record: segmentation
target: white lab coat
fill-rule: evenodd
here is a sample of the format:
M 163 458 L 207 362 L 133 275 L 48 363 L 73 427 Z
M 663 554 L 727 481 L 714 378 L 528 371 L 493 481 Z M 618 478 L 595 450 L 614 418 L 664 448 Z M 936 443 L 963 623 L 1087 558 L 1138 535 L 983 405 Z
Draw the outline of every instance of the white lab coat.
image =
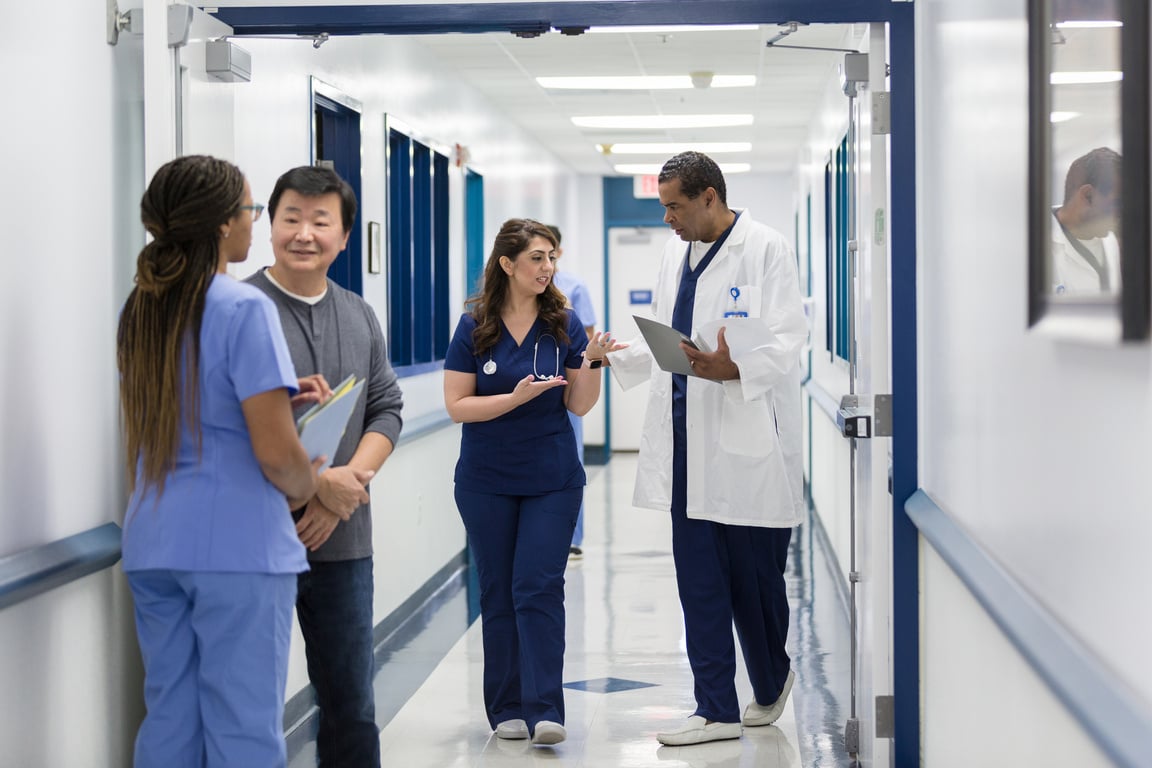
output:
M 1103 238 L 1097 238 L 1080 241 L 1104 265 L 1109 276 L 1109 289 L 1105 291 L 1101 287 L 1099 275 L 1091 265 L 1078 253 L 1061 228 L 1054 215 L 1051 224 L 1051 289 L 1054 294 L 1077 295 L 1116 295 L 1119 291 L 1120 276 L 1119 265 L 1119 245 L 1114 235 L 1110 233 Z
M 724 244 L 698 281 L 693 314 L 694 331 L 732 308 L 731 287 L 750 300 L 738 308 L 763 321 L 762 342 L 731 355 L 741 374 L 739 379 L 720 383 L 688 376 L 687 403 L 687 517 L 729 524 L 788 528 L 800 523 L 804 514 L 799 353 L 808 336 L 793 252 L 779 232 L 755 221 L 744 210 Z M 672 480 L 672 375 L 659 369 L 642 337 L 632 340 L 628 348 L 610 354 L 612 375 L 625 390 L 643 381 L 652 382 L 643 428 L 633 503 L 641 507 L 670 511 Z M 670 325 L 688 244 L 673 235 L 665 249 L 651 309 L 655 320 Z M 704 339 L 713 350 L 716 344 L 714 337 Z

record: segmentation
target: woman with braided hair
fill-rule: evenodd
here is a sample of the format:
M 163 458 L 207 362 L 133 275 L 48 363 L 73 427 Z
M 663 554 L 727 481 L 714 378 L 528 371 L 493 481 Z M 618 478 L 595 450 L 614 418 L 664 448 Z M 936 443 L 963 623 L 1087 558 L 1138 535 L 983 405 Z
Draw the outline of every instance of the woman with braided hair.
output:
M 288 509 L 313 495 L 320 458 L 311 463 L 299 441 L 292 416 L 293 400 L 317 400 L 328 392 L 322 381 L 297 379 L 274 305 L 263 293 L 226 275 L 227 264 L 245 260 L 262 206 L 254 205 L 244 176 L 233 164 L 204 155 L 173 159 L 158 170 L 141 200 L 142 221 L 154 239 L 139 253 L 136 282 L 120 316 L 117 347 L 126 464 L 131 495 L 123 524 L 123 564 L 134 599 L 136 626 L 145 669 L 146 714 L 135 744 L 135 766 L 285 766 L 282 714 L 297 573 L 307 569 L 304 546 L 299 541 Z

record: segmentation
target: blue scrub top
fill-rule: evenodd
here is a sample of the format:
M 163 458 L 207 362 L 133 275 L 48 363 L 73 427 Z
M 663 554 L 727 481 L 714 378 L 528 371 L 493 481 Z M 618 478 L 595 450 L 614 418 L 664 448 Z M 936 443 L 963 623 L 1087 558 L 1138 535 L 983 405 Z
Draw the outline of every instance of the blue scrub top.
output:
M 238 282 L 227 275 L 216 275 L 207 293 L 200 335 L 199 379 L 201 443 L 198 447 L 193 433 L 182 426 L 176 466 L 166 480 L 163 495 L 153 485 L 145 488 L 139 474 L 125 517 L 122 548 L 124 570 L 166 569 L 196 571 L 295 573 L 308 570 L 305 550 L 297 536 L 285 497 L 264 475 L 256 459 L 241 405 L 246 398 L 281 387 L 295 394 L 298 382 L 275 306 L 258 288 Z
M 556 387 L 492 420 L 463 424 L 460 457 L 456 466 L 455 481 L 460 488 L 471 492 L 516 495 L 538 495 L 586 485 L 586 478 L 576 448 L 574 435 L 563 400 L 564 388 Z M 445 369 L 476 375 L 476 395 L 483 396 L 510 393 L 524 376 L 535 373 L 541 376 L 564 375 L 566 368 L 580 369 L 587 337 L 580 320 L 571 310 L 567 310 L 567 344 L 553 336 L 541 320 L 537 320 L 519 346 L 505 327 L 494 347 L 480 359 L 474 353 L 473 332 L 477 324 L 470 314 L 462 315 L 446 354 Z M 494 374 L 484 373 L 483 367 L 490 359 L 497 365 Z

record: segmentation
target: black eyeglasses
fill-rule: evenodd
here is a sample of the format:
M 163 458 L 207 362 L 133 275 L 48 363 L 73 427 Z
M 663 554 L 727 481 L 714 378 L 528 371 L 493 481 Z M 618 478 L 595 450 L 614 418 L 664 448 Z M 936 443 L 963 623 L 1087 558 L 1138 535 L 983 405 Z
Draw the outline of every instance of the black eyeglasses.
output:
M 252 220 L 256 221 L 260 219 L 261 215 L 265 208 L 264 204 L 252 204 L 254 205 L 239 206 L 240 210 L 248 210 L 252 212 Z

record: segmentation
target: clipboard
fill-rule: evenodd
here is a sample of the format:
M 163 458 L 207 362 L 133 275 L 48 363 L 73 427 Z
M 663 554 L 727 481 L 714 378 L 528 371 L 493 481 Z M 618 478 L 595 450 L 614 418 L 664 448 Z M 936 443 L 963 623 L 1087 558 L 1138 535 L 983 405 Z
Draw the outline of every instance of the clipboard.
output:
M 682 342 L 698 350 L 698 345 L 689 337 L 669 326 L 649 318 L 633 315 L 634 320 L 659 367 L 664 371 L 691 376 L 698 376 L 691 367 L 689 359 L 678 345 Z
M 347 426 L 364 384 L 363 380 L 357 382 L 355 375 L 349 375 L 334 391 L 334 395 L 327 400 L 312 407 L 297 420 L 298 433 L 310 460 L 326 454 L 328 459 L 318 472 L 322 471 L 330 466 Z

